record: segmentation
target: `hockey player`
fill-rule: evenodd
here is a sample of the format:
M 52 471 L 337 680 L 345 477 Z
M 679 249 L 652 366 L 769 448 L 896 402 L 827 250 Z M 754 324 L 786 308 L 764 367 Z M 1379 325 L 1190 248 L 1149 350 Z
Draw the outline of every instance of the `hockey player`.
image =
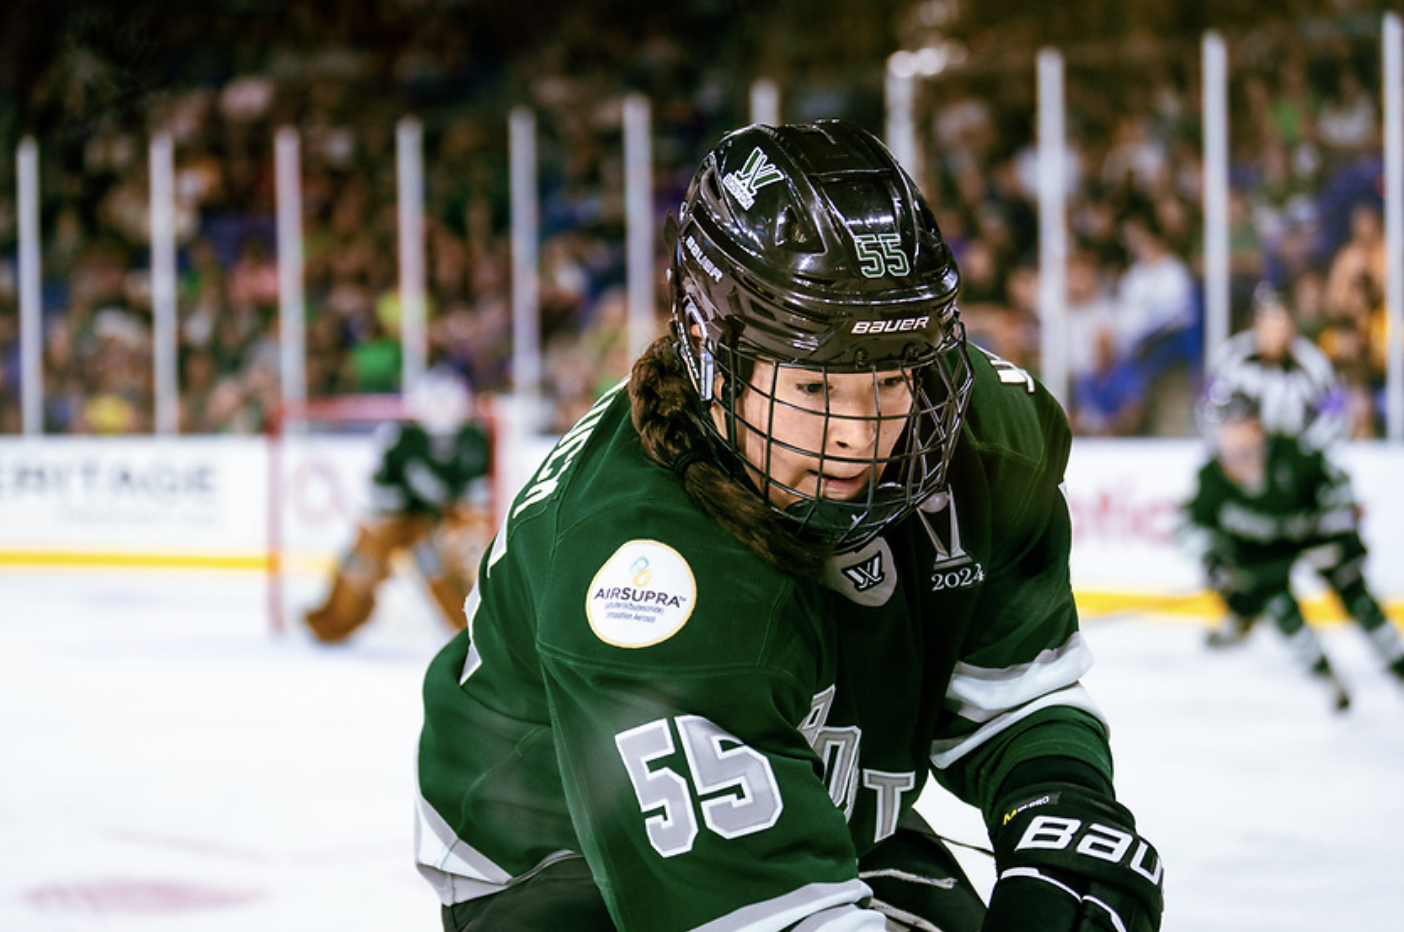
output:
M 1293 565 L 1305 559 L 1334 590 L 1347 612 L 1367 633 L 1394 675 L 1404 680 L 1404 643 L 1370 592 L 1363 573 L 1366 550 L 1359 533 L 1358 512 L 1347 478 L 1318 450 L 1308 449 L 1289 437 L 1266 433 L 1256 400 L 1238 391 L 1209 397 L 1202 418 L 1212 434 L 1213 456 L 1199 471 L 1194 495 L 1186 507 L 1188 544 L 1200 555 L 1210 587 L 1221 596 L 1230 614 L 1227 625 L 1210 642 L 1219 645 L 1243 640 L 1257 617 L 1270 618 L 1284 634 L 1305 667 L 1329 686 L 1337 709 L 1347 708 L 1351 702 L 1312 629 L 1305 622 L 1290 582 Z
M 356 539 L 336 570 L 325 602 L 304 617 L 309 628 L 321 642 L 343 641 L 368 620 L 374 608 L 376 590 L 391 572 L 391 559 L 398 553 L 408 551 L 440 615 L 455 632 L 464 626 L 463 604 L 475 578 L 477 564 L 492 530 L 481 490 L 489 469 L 491 452 L 486 431 L 472 417 L 472 392 L 457 375 L 438 369 L 428 371 L 406 397 L 410 420 L 385 425 L 379 435 L 379 465 L 372 478 L 372 512 L 358 523 Z
M 606 395 L 555 447 L 512 504 L 468 602 L 469 625 L 429 665 L 419 757 L 418 864 L 444 903 L 443 926 L 452 932 L 762 930 L 798 932 L 1156 930 L 1161 916 L 1161 861 L 1114 793 L 1106 723 L 1078 680 L 1090 664 L 1069 587 L 1069 512 L 1059 489 L 1071 439 L 1065 416 L 1049 393 L 1020 369 L 967 346 L 955 304 L 959 273 L 929 209 L 906 174 L 873 136 L 843 122 L 738 129 L 707 155 L 669 226 L 673 332 L 644 351 L 627 382 Z M 942 841 L 912 810 L 929 777 L 984 814 L 999 872 L 988 909 Z
M 1325 449 L 1345 434 L 1345 395 L 1331 361 L 1318 347 L 1298 334 L 1292 311 L 1269 282 L 1259 283 L 1253 294 L 1253 321 L 1250 328 L 1226 340 L 1211 362 L 1207 391 L 1226 396 L 1237 391 L 1258 401 L 1263 425 L 1269 433 L 1295 437 L 1308 448 Z
M 1298 334 L 1292 312 L 1269 281 L 1258 284 L 1252 297 L 1253 315 L 1251 327 L 1227 340 L 1213 356 L 1203 398 L 1226 398 L 1237 393 L 1255 401 L 1263 427 L 1268 433 L 1292 437 L 1307 448 L 1326 450 L 1346 432 L 1345 397 L 1332 364 L 1321 350 Z M 1255 621 L 1229 616 L 1206 637 L 1209 646 L 1220 647 L 1237 643 L 1247 635 Z M 1213 406 L 1200 405 L 1201 413 Z M 1207 432 L 1215 429 L 1210 425 L 1202 425 Z

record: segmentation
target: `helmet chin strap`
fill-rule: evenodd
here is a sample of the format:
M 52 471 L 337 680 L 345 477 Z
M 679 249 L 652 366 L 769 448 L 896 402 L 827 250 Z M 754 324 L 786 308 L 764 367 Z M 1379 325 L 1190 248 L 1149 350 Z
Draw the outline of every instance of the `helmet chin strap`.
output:
M 848 501 L 820 498 L 808 498 L 793 503 L 782 510 L 799 525 L 800 534 L 830 543 L 842 541 L 842 553 L 857 549 L 879 534 L 886 524 L 883 518 L 901 511 L 906 507 L 899 501 L 884 502 L 878 501 Z M 855 536 L 852 532 L 866 521 L 872 527 L 871 533 Z

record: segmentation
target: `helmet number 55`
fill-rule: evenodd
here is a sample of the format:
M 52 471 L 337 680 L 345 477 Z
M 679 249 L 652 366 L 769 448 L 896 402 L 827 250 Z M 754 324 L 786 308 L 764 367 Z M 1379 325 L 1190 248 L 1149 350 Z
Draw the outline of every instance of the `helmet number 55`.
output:
M 860 273 L 867 278 L 877 278 L 885 276 L 906 276 L 910 270 L 910 265 L 906 256 L 901 250 L 901 235 L 896 233 L 855 234 L 854 241 L 860 261 Z

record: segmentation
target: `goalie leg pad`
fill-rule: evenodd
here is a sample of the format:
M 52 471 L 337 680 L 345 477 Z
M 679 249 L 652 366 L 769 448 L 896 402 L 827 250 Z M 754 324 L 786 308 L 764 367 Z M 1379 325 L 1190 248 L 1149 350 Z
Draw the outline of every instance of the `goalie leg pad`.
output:
M 326 601 L 318 608 L 306 614 L 305 622 L 314 635 L 323 643 L 333 643 L 345 640 L 368 620 L 374 608 L 375 601 L 373 591 L 355 582 L 345 574 L 337 573 Z
M 420 518 L 390 517 L 361 523 L 355 541 L 342 560 L 323 604 L 304 616 L 305 622 L 314 635 L 323 642 L 332 643 L 345 640 L 368 620 L 374 608 L 376 590 L 389 574 L 391 554 L 424 533 L 425 522 Z

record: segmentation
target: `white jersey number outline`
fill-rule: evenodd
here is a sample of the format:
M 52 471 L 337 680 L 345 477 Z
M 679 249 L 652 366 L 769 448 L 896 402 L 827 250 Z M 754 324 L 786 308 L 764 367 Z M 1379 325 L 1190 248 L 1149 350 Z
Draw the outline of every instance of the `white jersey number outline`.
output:
M 768 759 L 707 719 L 691 714 L 646 723 L 615 735 L 615 742 L 645 819 L 645 828 L 651 845 L 665 858 L 691 852 L 699 832 L 696 800 L 700 800 L 701 822 L 709 831 L 729 840 L 769 829 L 777 822 L 784 808 L 779 787 Z M 690 780 L 666 765 L 653 770 L 651 763 L 675 753 L 674 728 L 680 739 L 688 764 Z

